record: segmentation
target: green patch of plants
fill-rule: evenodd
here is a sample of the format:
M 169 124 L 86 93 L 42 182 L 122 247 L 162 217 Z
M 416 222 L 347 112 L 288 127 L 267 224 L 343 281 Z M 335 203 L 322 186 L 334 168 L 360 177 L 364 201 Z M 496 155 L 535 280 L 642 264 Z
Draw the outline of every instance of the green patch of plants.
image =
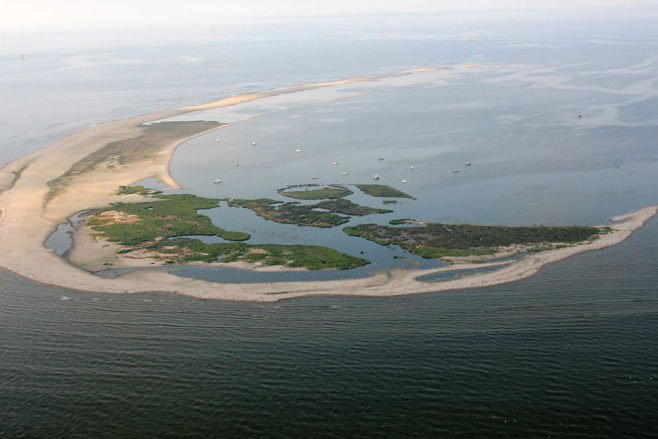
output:
M 242 199 L 226 199 L 228 207 L 240 207 L 252 210 L 258 215 L 265 219 L 282 223 L 325 228 L 332 227 L 348 222 L 351 216 L 361 216 L 380 213 L 390 213 L 390 210 L 373 208 L 361 206 L 341 198 L 323 201 L 315 204 L 302 204 L 298 202 L 289 202 L 285 203 L 266 198 L 252 200 Z
M 342 186 L 337 186 L 335 187 L 328 187 L 320 189 L 315 189 L 299 191 L 289 191 L 284 188 L 276 190 L 278 193 L 284 196 L 296 199 L 303 200 L 339 199 L 350 195 L 354 192 Z
M 391 225 L 402 225 L 406 224 L 411 220 L 409 219 L 392 219 L 394 220 L 389 220 L 388 224 L 389 223 Z
M 197 211 L 218 207 L 220 200 L 200 197 L 185 194 L 167 195 L 155 194 L 150 201 L 135 203 L 115 203 L 109 208 L 98 212 L 86 222 L 94 231 L 112 241 L 124 246 L 118 253 L 127 254 L 136 250 L 148 250 L 167 265 L 184 263 L 196 261 L 215 262 L 219 259 L 223 262 L 239 261 L 313 270 L 326 269 L 348 269 L 368 264 L 367 260 L 349 255 L 327 247 L 300 245 L 252 245 L 242 242 L 250 238 L 249 234 L 237 231 L 228 231 L 214 225 L 208 216 L 202 215 Z M 198 239 L 186 237 L 190 235 L 217 236 L 232 242 L 205 243 Z
M 217 236 L 227 240 L 236 241 L 243 241 L 251 238 L 248 233 L 228 231 L 214 225 L 208 217 L 196 211 L 218 207 L 219 200 L 199 197 L 186 194 L 175 195 L 155 195 L 153 200 L 139 203 L 115 203 L 109 208 L 99 212 L 86 222 L 94 230 L 106 236 L 108 240 L 127 246 L 133 246 L 142 244 L 148 241 L 165 240 L 172 237 L 191 235 Z
M 427 223 L 422 226 L 395 227 L 373 224 L 366 224 L 343 228 L 348 235 L 361 237 L 384 246 L 396 245 L 425 258 L 435 258 L 494 254 L 498 247 L 504 247 L 516 244 L 537 244 L 534 251 L 543 251 L 548 243 L 572 243 L 590 240 L 601 232 L 598 227 L 582 226 L 554 227 L 542 226 L 523 227 L 503 226 L 488 226 L 460 224 Z M 391 220 L 389 224 L 396 225 L 405 224 L 409 220 Z
M 232 243 L 204 243 L 198 239 L 184 238 L 176 238 L 166 242 L 160 241 L 147 248 L 175 256 L 178 263 L 183 263 L 195 261 L 212 262 L 220 261 L 226 263 L 233 262 L 262 263 L 267 265 L 294 268 L 305 268 L 310 270 L 331 269 L 349 269 L 369 264 L 369 261 L 327 247 L 308 245 L 286 245 L 272 244 L 252 245 L 240 242 Z
M 366 194 L 374 197 L 393 198 L 408 198 L 413 199 L 412 196 L 392 187 L 387 185 L 375 184 L 357 184 L 356 187 Z

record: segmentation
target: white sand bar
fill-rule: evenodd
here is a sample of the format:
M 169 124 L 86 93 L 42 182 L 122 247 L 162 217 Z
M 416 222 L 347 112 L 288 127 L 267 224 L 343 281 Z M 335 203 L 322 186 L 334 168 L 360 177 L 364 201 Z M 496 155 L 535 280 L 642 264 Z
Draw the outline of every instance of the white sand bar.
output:
M 44 247 L 44 243 L 50 234 L 69 217 L 86 209 L 103 208 L 118 200 L 126 202 L 142 200 L 139 195 L 116 196 L 117 187 L 148 178 L 157 178 L 174 188 L 178 186 L 169 173 L 169 162 L 176 147 L 190 138 L 220 128 L 220 124 L 203 128 L 186 137 L 159 141 L 157 151 L 146 157 L 134 157 L 124 163 L 111 157 L 109 163 L 98 163 L 68 178 L 57 193 L 52 192 L 49 183 L 70 171 L 73 165 L 100 151 L 110 143 L 139 137 L 146 129 L 142 124 L 200 110 L 234 105 L 276 95 L 355 82 L 369 81 L 442 69 L 436 67 L 318 84 L 309 84 L 272 91 L 239 96 L 199 106 L 162 111 L 94 126 L 55 143 L 48 147 L 8 163 L 0 172 L 0 266 L 34 281 L 83 291 L 115 293 L 159 292 L 181 294 L 201 298 L 252 301 L 269 301 L 311 295 L 389 296 L 491 286 L 526 278 L 538 272 L 543 266 L 582 252 L 604 248 L 622 242 L 658 212 L 658 206 L 647 207 L 613 219 L 612 231 L 591 242 L 529 255 L 509 263 L 497 271 L 479 273 L 452 280 L 430 283 L 416 280 L 420 276 L 443 271 L 485 267 L 492 264 L 464 264 L 432 270 L 407 270 L 397 269 L 366 278 L 335 281 L 264 283 L 252 284 L 226 284 L 179 277 L 160 270 L 138 271 L 113 279 L 104 279 L 76 266 Z

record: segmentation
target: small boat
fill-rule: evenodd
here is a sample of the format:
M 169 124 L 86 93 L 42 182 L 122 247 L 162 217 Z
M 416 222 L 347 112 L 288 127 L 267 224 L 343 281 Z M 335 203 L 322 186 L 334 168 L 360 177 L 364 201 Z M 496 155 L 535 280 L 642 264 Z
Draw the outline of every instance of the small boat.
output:
M 375 173 L 373 177 L 374 180 L 379 180 L 380 178 L 379 174 Z
M 219 143 L 220 143 L 220 139 L 216 139 L 216 142 Z
M 252 142 L 252 146 L 254 146 L 258 144 L 256 143 L 258 142 L 254 141 Z
M 316 176 L 311 176 L 310 179 L 312 180 L 316 180 L 319 178 Z
M 302 152 L 302 149 L 298 149 L 300 148 L 296 149 L 295 148 L 294 152 L 298 153 Z
M 215 179 L 214 181 L 214 185 L 215 184 L 217 185 L 222 183 L 222 180 L 218 179 Z
M 465 166 L 471 166 L 471 162 L 467 162 L 466 161 Z
M 238 167 L 240 166 L 240 164 L 236 162 L 235 166 Z
M 413 166 L 412 164 L 410 167 L 411 170 L 414 170 L 415 168 L 414 164 Z
M 453 169 L 452 172 L 455 173 L 459 173 L 460 172 L 459 169 Z
M 341 175 L 346 176 L 350 175 L 349 174 L 349 172 L 342 172 Z
M 384 157 L 379 157 L 378 159 L 379 161 L 383 161 L 384 159 Z
M 338 162 L 332 162 L 333 167 L 334 166 L 337 166 L 338 164 Z
M 403 183 L 407 183 L 407 181 L 408 180 L 404 179 L 400 181 Z

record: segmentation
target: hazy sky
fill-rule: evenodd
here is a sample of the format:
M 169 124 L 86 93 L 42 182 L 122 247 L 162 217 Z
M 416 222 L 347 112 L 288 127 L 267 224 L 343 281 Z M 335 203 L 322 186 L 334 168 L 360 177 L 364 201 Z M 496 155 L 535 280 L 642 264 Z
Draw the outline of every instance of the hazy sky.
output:
M 76 30 L 129 28 L 160 25 L 203 25 L 229 20 L 270 19 L 299 17 L 344 15 L 413 13 L 418 12 L 446 12 L 507 10 L 511 9 L 529 11 L 536 9 L 546 10 L 593 6 L 599 8 L 612 7 L 655 6 L 656 0 L 484 0 L 262 0 L 0 0 L 0 32 Z

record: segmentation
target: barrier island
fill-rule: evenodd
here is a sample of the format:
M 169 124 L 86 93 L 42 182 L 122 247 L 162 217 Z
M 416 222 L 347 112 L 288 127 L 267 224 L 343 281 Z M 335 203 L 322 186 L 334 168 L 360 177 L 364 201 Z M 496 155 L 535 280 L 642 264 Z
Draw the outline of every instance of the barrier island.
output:
M 377 272 L 366 278 L 323 281 L 233 284 L 178 277 L 164 270 L 138 270 L 112 278 L 97 277 L 93 272 L 107 266 L 145 267 L 172 263 L 223 264 L 250 270 L 348 268 L 364 265 L 367 261 L 323 247 L 309 246 L 250 245 L 245 232 L 221 229 L 198 212 L 219 202 L 189 195 L 171 197 L 152 191 L 127 187 L 147 178 L 156 178 L 171 188 L 181 188 L 169 171 L 169 163 L 176 148 L 185 141 L 232 124 L 199 121 L 167 122 L 163 120 L 198 111 L 231 106 L 280 95 L 317 89 L 462 67 L 451 67 L 433 67 L 319 83 L 306 84 L 224 98 L 211 103 L 159 111 L 95 125 L 4 165 L 0 170 L 0 267 L 35 281 L 83 291 L 114 293 L 162 292 L 204 298 L 255 301 L 270 301 L 310 295 L 389 296 L 482 287 L 510 282 L 532 276 L 546 265 L 583 252 L 605 248 L 622 242 L 658 212 L 658 206 L 650 206 L 613 218 L 609 228 L 558 230 L 484 229 L 480 226 L 409 223 L 350 228 L 349 232 L 362 238 L 402 247 L 427 257 L 444 257 L 446 249 L 471 255 L 449 257 L 458 264 L 428 270 L 399 269 Z M 385 210 L 354 205 L 337 192 L 303 194 L 283 191 L 299 200 L 325 200 L 315 204 L 285 203 L 268 200 L 233 200 L 234 205 L 251 209 L 268 220 L 318 227 L 331 227 L 345 223 L 350 217 L 381 213 Z M 515 246 L 525 246 L 527 255 L 513 260 L 482 262 L 479 266 L 501 265 L 498 270 L 440 282 L 422 282 L 419 277 L 441 272 L 473 267 L 473 252 L 516 251 Z M 97 216 L 75 232 L 68 260 L 43 245 L 51 234 L 76 213 L 93 210 Z M 407 194 L 382 185 L 361 185 L 359 189 L 373 197 L 412 198 Z M 194 236 L 215 236 L 218 242 L 206 243 Z M 539 251 L 530 251 L 539 242 Z M 125 186 L 118 195 L 116 187 Z

